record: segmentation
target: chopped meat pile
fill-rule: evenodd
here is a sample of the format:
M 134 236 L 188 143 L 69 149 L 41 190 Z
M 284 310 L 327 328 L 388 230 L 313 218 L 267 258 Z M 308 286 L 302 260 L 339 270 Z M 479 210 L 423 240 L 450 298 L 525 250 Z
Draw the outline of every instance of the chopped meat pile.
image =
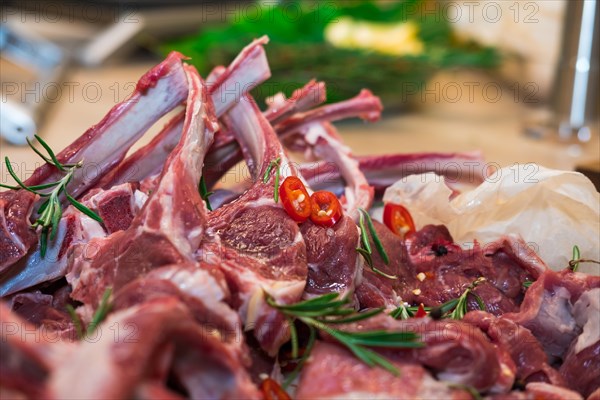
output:
M 92 166 L 101 173 L 91 174 L 76 168 L 65 192 L 60 193 L 50 236 L 32 225 L 40 216 L 49 184 L 63 178 L 65 172 L 48 162 L 23 184 L 36 190 L 10 189 L 0 193 L 0 398 L 182 399 L 287 398 L 283 391 L 273 398 L 273 385 L 281 384 L 293 398 L 416 398 L 565 399 L 600 398 L 600 278 L 571 271 L 552 272 L 521 238 L 509 235 L 466 249 L 455 243 L 445 226 L 426 226 L 399 236 L 386 224 L 365 217 L 384 189 L 408 173 L 444 172 L 443 163 L 484 163 L 479 154 L 397 154 L 355 157 L 331 123 L 344 118 L 379 119 L 382 109 L 379 99 L 366 89 L 350 100 L 325 106 L 325 83 L 310 81 L 288 98 L 277 93 L 262 112 L 248 91 L 270 77 L 263 37 L 249 44 L 229 66 L 216 67 L 205 80 L 175 52 L 143 76 L 129 99 L 111 109 L 105 118 L 55 156 L 62 165 Z M 365 316 L 314 333 L 301 324 L 310 313 L 291 318 L 280 310 L 333 293 L 345 301 L 345 311 Z M 343 339 L 373 334 L 402 333 L 417 338 L 417 346 L 376 345 L 372 351 L 387 361 L 388 368 L 364 362 Z M 313 198 L 317 189 L 340 199 L 318 209 L 304 194 L 282 198 L 282 182 L 294 177 Z M 132 153 L 129 148 L 159 119 L 176 108 L 178 112 L 147 145 Z M 219 181 L 244 161 L 250 174 L 231 187 L 222 188 Z M 289 212 L 308 200 L 310 219 Z M 306 357 L 290 357 L 299 342 Z M 305 158 L 300 164 L 290 157 L 292 151 Z

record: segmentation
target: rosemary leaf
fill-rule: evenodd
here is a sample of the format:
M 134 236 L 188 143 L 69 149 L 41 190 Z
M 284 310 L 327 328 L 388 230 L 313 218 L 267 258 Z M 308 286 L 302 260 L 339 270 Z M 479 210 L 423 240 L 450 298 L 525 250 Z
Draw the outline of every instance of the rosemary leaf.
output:
M 356 251 L 364 257 L 365 261 L 369 267 L 373 268 L 373 264 L 371 254 L 366 250 L 362 248 L 356 248 Z
M 59 162 L 54 153 L 47 143 L 40 137 L 36 134 L 35 137 L 48 153 L 53 162 L 50 164 L 52 164 L 60 170 L 64 172 L 66 172 L 67 171 L 63 165 L 63 164 Z M 28 142 L 30 146 L 39 155 L 45 160 L 48 162 L 46 158 L 41 155 L 34 147 L 30 142 Z
M 293 304 L 289 305 L 277 305 L 274 301 L 272 305 L 277 306 L 277 308 L 281 310 L 296 311 L 306 311 L 321 310 L 325 304 L 327 307 L 338 307 L 346 304 L 349 302 L 345 299 L 333 302 L 333 300 L 337 299 L 338 295 L 337 293 L 330 293 L 325 295 L 320 296 Z M 272 299 L 268 297 L 268 301 L 272 301 Z
M 359 211 L 360 213 L 364 214 L 367 224 L 369 231 L 374 242 L 374 244 L 380 255 L 385 265 L 389 265 L 389 257 L 386 252 L 381 241 L 378 236 L 370 214 L 364 209 L 360 208 Z
M 53 202 L 52 207 L 53 207 L 51 221 L 52 219 L 51 225 L 52 223 L 50 238 L 51 242 L 55 240 L 59 225 L 61 217 L 62 217 L 62 212 L 60 204 L 58 200 L 57 199 Z
M 37 149 L 31 141 L 29 137 L 26 138 L 27 143 L 32 150 L 41 158 L 47 163 L 53 165 L 53 161 L 48 158 Z
M 413 316 L 413 314 L 409 312 L 408 308 L 403 305 L 401 305 L 398 307 L 389 314 L 392 318 L 404 320 L 409 318 Z
M 66 193 L 65 194 L 69 202 L 77 209 L 84 214 L 100 223 L 104 223 L 101 217 L 93 211 L 75 199 L 70 195 L 70 194 Z
M 83 329 L 81 320 L 75 310 L 71 304 L 67 304 L 66 307 L 68 313 L 74 325 L 78 339 L 83 339 L 84 337 Z
M 37 211 L 38 215 L 41 215 L 48 206 L 50 204 L 50 200 L 49 199 L 47 200 L 41 204 Z
M 91 335 L 96 329 L 99 324 L 103 321 L 106 316 L 110 311 L 111 307 L 109 300 L 112 293 L 112 288 L 107 288 L 104 293 L 98 308 L 94 314 L 92 320 L 88 326 L 86 332 L 87 336 Z
M 13 186 L 7 185 L 0 183 L 0 188 L 10 189 L 13 190 L 17 190 L 21 188 L 22 187 L 17 186 Z
M 381 308 L 371 310 L 367 311 L 358 313 L 352 316 L 339 319 L 326 319 L 327 323 L 336 324 L 342 324 L 351 323 L 370 318 L 380 313 L 385 309 Z
M 278 203 L 279 197 L 279 189 L 280 173 L 280 169 L 278 163 L 276 167 L 274 186 L 274 199 L 275 203 Z
M 205 202 L 206 206 L 209 211 L 213 211 L 209 198 L 209 196 L 213 194 L 215 192 L 209 192 L 206 185 L 205 178 L 203 175 L 200 179 L 199 186 L 199 192 L 201 197 Z
M 364 216 L 362 212 L 359 212 L 359 225 L 361 233 L 361 239 L 364 250 L 370 255 L 372 254 L 372 251 L 368 237 L 367 230 L 364 223 Z
M 572 250 L 572 259 L 569 264 L 570 264 L 571 270 L 575 273 L 579 267 L 580 259 L 581 258 L 579 246 L 575 245 Z
M 286 389 L 294 380 L 302 369 L 312 350 L 316 341 L 316 330 L 311 326 L 309 326 L 309 338 L 305 348 L 305 350 L 301 358 L 294 369 L 289 375 L 283 383 L 282 386 L 283 389 Z
M 47 250 L 47 240 L 48 232 L 46 228 L 41 229 L 40 240 L 40 254 L 42 259 L 44 258 Z
M 446 302 L 440 306 L 441 309 L 443 313 L 446 313 L 457 307 L 459 300 L 457 297 L 456 299 L 452 299 Z
M 267 183 L 269 179 L 272 168 L 276 165 L 279 165 L 280 159 L 280 157 L 279 157 L 274 160 L 271 161 L 267 167 L 267 168 L 263 176 L 263 183 Z
M 29 189 L 36 190 L 41 190 L 51 188 L 56 186 L 60 184 L 61 182 L 60 181 L 56 182 L 32 186 L 29 186 Z M 40 193 L 41 196 L 45 195 Z
M 297 331 L 295 327 L 294 321 L 290 316 L 286 317 L 286 318 L 290 327 L 290 337 L 292 348 L 292 358 L 297 358 L 298 356 L 298 347 L 299 349 L 298 340 L 298 336 Z
M 450 318 L 458 320 L 462 319 L 468 311 L 467 307 L 467 303 L 468 295 L 473 294 L 472 292 L 475 287 L 487 280 L 483 277 L 480 277 L 469 285 L 459 298 L 456 304 L 455 308 L 450 315 Z M 485 309 L 485 304 L 483 304 L 483 305 Z
M 9 173 L 11 176 L 17 183 L 20 187 L 26 190 L 35 194 L 40 194 L 35 190 L 30 188 L 24 184 L 16 174 L 13 169 L 9 159 L 8 157 L 5 157 L 5 164 Z
M 393 275 L 388 275 L 390 274 L 385 273 L 382 271 L 373 266 L 372 269 L 372 271 L 376 273 L 389 279 L 395 280 L 398 279 L 397 276 Z
M 477 294 L 473 292 L 469 293 L 474 297 L 478 305 L 480 310 L 485 311 L 487 311 L 487 308 L 482 298 Z
M 362 247 L 357 248 L 356 251 L 360 253 L 364 258 L 367 264 L 373 272 L 389 279 L 397 279 L 396 275 L 391 275 L 384 272 L 374 266 L 372 258 L 372 250 L 369 239 L 366 226 L 365 225 L 365 219 L 367 220 L 367 224 L 372 238 L 376 248 L 378 251 L 384 263 L 387 265 L 389 264 L 389 258 L 377 234 L 371 218 L 369 214 L 364 209 L 360 208 L 359 211 L 359 226 L 361 233 L 361 241 Z

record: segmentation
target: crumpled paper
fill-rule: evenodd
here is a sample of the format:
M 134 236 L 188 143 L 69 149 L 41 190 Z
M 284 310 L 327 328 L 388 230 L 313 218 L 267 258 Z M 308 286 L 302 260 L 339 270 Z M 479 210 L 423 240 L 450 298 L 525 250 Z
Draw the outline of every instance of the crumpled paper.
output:
M 573 246 L 577 245 L 581 250 L 581 258 L 600 260 L 600 195 L 587 177 L 576 172 L 547 169 L 536 164 L 523 164 L 499 169 L 476 188 L 462 193 L 451 199 L 452 191 L 444 182 L 444 178 L 433 173 L 414 175 L 403 178 L 387 189 L 384 195 L 384 201 L 404 205 L 411 213 L 418 229 L 427 224 L 445 224 L 456 242 L 467 248 L 472 246 L 475 239 L 483 245 L 494 241 L 503 235 L 512 233 L 520 235 L 540 256 L 551 269 L 560 270 L 566 267 L 571 259 Z M 600 266 L 592 263 L 581 263 L 578 271 L 600 275 Z

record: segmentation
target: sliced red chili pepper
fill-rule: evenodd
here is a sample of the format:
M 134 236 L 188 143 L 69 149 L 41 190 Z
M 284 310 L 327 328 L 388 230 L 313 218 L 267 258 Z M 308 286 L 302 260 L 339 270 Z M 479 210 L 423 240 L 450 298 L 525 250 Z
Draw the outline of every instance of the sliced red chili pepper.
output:
M 386 226 L 394 233 L 404 238 L 409 233 L 415 231 L 415 225 L 409 211 L 404 207 L 400 205 L 390 203 L 386 203 L 384 207 L 383 220 Z
M 274 380 L 270 378 L 267 378 L 262 381 L 260 388 L 263 394 L 265 400 L 291 400 L 291 398 L 285 390 Z
M 311 211 L 311 201 L 307 191 L 302 181 L 298 178 L 294 176 L 288 176 L 279 187 L 279 197 L 281 198 L 282 204 L 289 216 L 297 222 L 303 222 L 309 218 Z
M 329 227 L 333 226 L 339 220 L 340 220 L 343 214 L 341 205 L 334 193 L 327 191 L 316 191 L 311 197 L 311 203 L 312 211 L 310 217 L 313 223 L 324 226 Z
M 415 314 L 414 315 L 415 318 L 423 318 L 427 316 L 427 313 L 424 308 L 424 304 L 422 303 L 421 302 Z

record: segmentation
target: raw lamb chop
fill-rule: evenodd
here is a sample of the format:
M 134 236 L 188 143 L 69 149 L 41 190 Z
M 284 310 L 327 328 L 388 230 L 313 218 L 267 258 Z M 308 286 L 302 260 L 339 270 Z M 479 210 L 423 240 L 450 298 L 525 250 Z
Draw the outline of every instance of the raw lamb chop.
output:
M 208 92 L 215 107 L 215 115 L 220 118 L 231 106 L 239 101 L 242 95 L 270 77 L 270 72 L 263 46 L 268 43 L 268 37 L 261 37 L 244 48 L 229 66 L 222 69 L 217 77 L 213 77 L 213 81 L 208 87 Z M 161 171 L 165 161 L 180 139 L 183 127 L 184 113 L 182 112 L 173 118 L 151 142 L 131 155 L 113 170 L 104 176 L 98 186 L 108 188 L 123 182 L 138 182 Z
M 252 187 L 236 200 L 221 207 L 209 215 L 206 241 L 202 245 L 201 258 L 221 267 L 235 296 L 234 305 L 238 309 L 247 330 L 254 330 L 255 336 L 263 349 L 270 354 L 275 354 L 281 345 L 289 339 L 289 332 L 285 318 L 267 305 L 264 299 L 265 292 L 282 304 L 294 303 L 300 299 L 305 285 L 307 270 L 305 245 L 297 225 L 274 199 L 274 182 L 296 174 L 294 166 L 288 159 L 274 131 L 251 97 L 247 96 L 229 111 L 230 125 L 248 161 L 248 166 L 255 182 Z
M 69 188 L 70 193 L 75 197 L 82 193 L 102 177 L 104 173 L 122 160 L 130 146 L 157 120 L 184 100 L 187 94 L 187 82 L 181 63 L 182 55 L 174 52 L 169 55 L 167 59 L 144 75 L 137 84 L 136 89 L 130 98 L 114 107 L 101 122 L 91 128 L 68 147 L 57 155 L 59 162 L 67 164 L 84 160 L 83 166 L 74 176 Z M 0 272 L 5 270 L 26 254 L 37 241 L 37 235 L 32 234 L 29 224 L 29 218 L 33 211 L 37 196 L 21 189 L 18 194 L 8 191 L 0 193 L 0 206 L 2 218 L 2 230 L 0 230 Z M 60 179 L 59 172 L 52 165 L 44 164 L 24 183 L 29 186 L 47 183 Z M 99 173 L 95 174 L 85 168 L 92 165 Z
M 66 278 L 73 287 L 73 298 L 95 308 L 99 301 L 106 287 L 114 286 L 115 291 L 137 277 L 157 267 L 169 264 L 175 264 L 194 260 L 194 252 L 198 247 L 204 233 L 206 216 L 205 205 L 198 192 L 197 185 L 201 175 L 204 156 L 213 139 L 214 132 L 218 127 L 210 99 L 205 93 L 206 88 L 196 71 L 190 67 L 185 67 L 190 87 L 187 103 L 184 132 L 180 142 L 171 154 L 164 167 L 157 187 L 127 230 L 116 232 L 106 238 L 94 239 L 82 246 L 95 248 L 95 253 L 87 258 L 81 257 L 74 259 Z
M 114 153 L 118 157 L 107 167 L 106 174 L 94 186 L 106 189 L 103 193 L 97 193 L 97 198 L 89 200 L 96 204 L 89 204 L 84 197 L 83 203 L 94 211 L 109 208 L 110 213 L 100 213 L 106 224 L 116 220 L 122 225 L 136 214 L 133 208 L 140 209 L 147 196 L 136 189 L 128 201 L 136 204 L 129 207 L 130 215 L 123 216 L 129 211 L 115 203 L 115 198 L 127 204 L 127 197 L 117 185 L 126 182 L 137 182 L 159 173 L 168 156 L 180 139 L 184 121 L 184 111 L 171 120 L 149 144 L 115 166 L 143 131 L 121 130 L 118 134 L 126 132 L 132 136 L 125 146 Z M 50 244 L 49 257 L 41 258 L 39 247 L 1 278 L 0 295 L 6 295 L 42 282 L 57 279 L 65 274 L 68 263 L 67 257 L 71 247 L 78 243 L 87 243 L 93 238 L 102 236 L 101 230 L 96 222 L 69 207 L 65 215 L 68 220 L 61 221 L 57 238 Z M 264 37 L 253 42 L 243 50 L 228 68 L 224 69 L 222 77 L 218 84 L 212 86 L 211 98 L 219 103 L 218 109 L 223 112 L 239 99 L 242 93 L 269 77 L 270 73 L 262 45 L 268 42 Z M 11 195 L 12 191 L 0 193 L 0 207 L 14 206 L 15 210 L 6 210 L 5 214 L 9 220 L 2 220 L 5 229 L 2 237 L 12 237 L 11 241 L 0 241 L 0 246 L 9 246 L 0 253 L 4 256 L 15 254 L 11 263 L 22 257 L 36 240 L 37 236 L 29 227 L 29 219 L 26 214 L 31 212 L 32 193 L 21 190 Z M 136 92 L 132 97 L 111 110 L 101 123 L 87 132 L 66 150 L 60 153 L 59 157 L 72 147 L 80 152 L 99 141 L 110 141 L 110 136 L 115 134 L 113 125 L 126 117 L 127 113 L 140 113 L 129 106 L 128 102 L 139 102 L 141 94 Z M 182 59 L 170 57 L 139 80 L 138 88 L 147 86 L 150 79 L 160 80 L 171 79 L 174 72 L 163 76 L 164 71 L 178 70 L 174 64 Z M 155 90 L 166 90 L 166 85 L 154 83 L 155 88 L 149 90 L 145 95 L 161 98 L 168 95 Z M 18 201 L 5 202 L 9 195 L 26 197 Z M 157 120 L 166 109 L 159 108 L 151 121 Z M 241 92 L 233 92 L 226 88 L 241 85 Z M 32 243 L 28 245 L 20 239 L 21 235 Z M 118 227 L 107 227 L 110 234 Z M 47 171 L 44 165 L 36 174 Z M 67 161 L 78 159 L 72 155 Z M 8 261 L 3 264 L 0 258 L 0 265 L 9 265 Z M 100 139 L 104 135 L 108 135 L 108 139 Z M 84 190 L 90 189 L 89 184 Z M 227 95 L 221 96 L 224 91 Z

